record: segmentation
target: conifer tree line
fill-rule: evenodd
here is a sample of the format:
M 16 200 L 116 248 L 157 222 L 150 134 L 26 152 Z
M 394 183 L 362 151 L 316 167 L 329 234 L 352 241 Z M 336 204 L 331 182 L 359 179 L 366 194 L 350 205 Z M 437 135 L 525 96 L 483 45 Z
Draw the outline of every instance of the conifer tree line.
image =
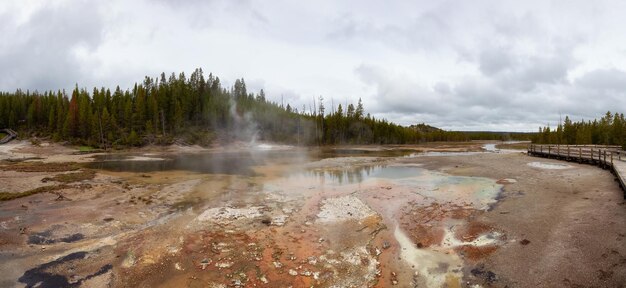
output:
M 248 92 L 244 79 L 237 79 L 232 87 L 228 89 L 222 86 L 219 78 L 211 74 L 205 77 L 201 69 L 196 69 L 188 78 L 183 72 L 177 75 L 173 73 L 167 78 L 165 73 L 155 78 L 145 77 L 142 83 L 136 83 L 132 89 L 122 90 L 119 86 L 112 91 L 106 88 L 94 88 L 91 92 L 77 85 L 70 94 L 63 91 L 34 92 L 18 90 L 14 92 L 0 92 L 0 128 L 10 128 L 29 136 L 50 137 L 54 140 L 104 148 L 156 144 L 168 144 L 178 141 L 191 144 L 207 145 L 216 139 L 228 141 L 237 140 L 263 140 L 305 145 L 323 144 L 400 144 L 431 140 L 434 136 L 409 127 L 404 127 L 366 114 L 361 100 L 356 104 L 341 105 L 329 112 L 322 97 L 313 102 L 313 107 L 304 107 L 300 110 L 294 107 L 268 101 L 263 90 L 255 94 Z M 446 138 L 445 132 L 437 132 L 438 138 Z
M 554 144 L 575 145 L 587 144 L 610 145 L 620 145 L 626 150 L 626 121 L 623 113 L 611 113 L 609 110 L 602 118 L 589 121 L 582 120 L 578 122 L 572 122 L 570 118 L 566 116 L 564 121 L 557 126 L 555 130 L 548 127 L 540 127 L 538 132 L 533 139 L 533 143 L 542 144 Z

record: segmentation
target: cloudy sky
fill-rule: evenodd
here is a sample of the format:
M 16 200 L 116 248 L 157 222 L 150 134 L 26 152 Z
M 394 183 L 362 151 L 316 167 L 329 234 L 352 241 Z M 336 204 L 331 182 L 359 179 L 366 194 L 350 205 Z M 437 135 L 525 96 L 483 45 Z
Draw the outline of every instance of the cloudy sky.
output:
M 163 0 L 143 1 L 44 1 L 2 0 L 0 4 L 0 90 L 13 91 L 18 88 L 35 90 L 70 89 L 77 83 L 81 87 L 130 87 L 147 75 L 155 77 L 162 72 L 191 72 L 198 67 L 218 75 L 228 86 L 242 76 L 252 91 L 265 90 L 271 100 L 280 101 L 281 97 L 297 108 L 312 104 L 313 98 L 323 95 L 327 110 L 334 104 L 363 100 L 366 112 L 405 125 L 424 122 L 450 130 L 536 131 L 539 125 L 556 125 L 560 115 L 569 115 L 575 119 L 599 117 L 608 110 L 626 112 L 626 1 L 325 1 L 200 0 L 186 1 Z

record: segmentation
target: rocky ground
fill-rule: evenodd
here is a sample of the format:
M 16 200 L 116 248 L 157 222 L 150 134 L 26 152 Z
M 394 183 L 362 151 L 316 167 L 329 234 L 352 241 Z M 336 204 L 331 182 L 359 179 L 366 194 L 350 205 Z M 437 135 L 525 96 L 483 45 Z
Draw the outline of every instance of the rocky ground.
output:
M 209 174 L 185 171 L 115 172 L 87 168 L 84 164 L 95 159 L 72 148 L 46 143 L 38 147 L 22 141 L 0 146 L 0 195 L 6 200 L 0 203 L 0 287 L 390 287 L 621 287 L 626 281 L 626 207 L 622 193 L 609 172 L 596 167 L 530 157 L 520 153 L 476 153 L 483 144 L 430 144 L 422 146 L 348 147 L 368 155 L 273 163 L 254 166 L 255 175 Z M 205 153 L 200 147 L 151 147 L 136 151 L 131 161 L 154 161 L 178 153 Z M 390 150 L 394 153 L 370 154 Z

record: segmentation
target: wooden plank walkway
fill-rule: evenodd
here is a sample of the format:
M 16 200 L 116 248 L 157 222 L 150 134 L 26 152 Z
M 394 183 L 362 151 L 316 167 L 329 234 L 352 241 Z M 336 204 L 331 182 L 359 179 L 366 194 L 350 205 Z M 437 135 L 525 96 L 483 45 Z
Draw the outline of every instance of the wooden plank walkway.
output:
M 7 134 L 6 136 L 1 139 L 0 140 L 0 144 L 4 144 L 9 142 L 17 137 L 17 132 L 11 129 L 2 129 L 1 131 Z
M 616 179 L 624 192 L 624 197 L 626 200 L 626 151 L 622 150 L 620 146 L 598 145 L 544 145 L 530 144 L 528 147 L 528 155 L 571 161 L 596 165 L 604 169 L 609 169 L 616 177 Z

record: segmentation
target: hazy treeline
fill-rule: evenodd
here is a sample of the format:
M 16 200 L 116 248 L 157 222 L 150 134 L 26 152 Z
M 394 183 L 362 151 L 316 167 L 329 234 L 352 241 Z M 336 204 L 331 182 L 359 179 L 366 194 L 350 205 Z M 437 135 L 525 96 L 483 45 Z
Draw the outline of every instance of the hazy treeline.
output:
M 591 121 L 586 121 L 582 120 L 578 122 L 573 122 L 566 116 L 565 120 L 554 129 L 547 127 L 540 127 L 538 132 L 532 142 L 540 144 L 569 144 L 567 145 L 579 144 L 621 145 L 625 149 L 626 147 L 626 121 L 623 114 L 617 113 L 611 113 L 609 110 L 602 118 Z
M 64 91 L 33 92 L 18 90 L 12 93 L 0 91 L 0 128 L 11 128 L 29 136 L 50 137 L 54 140 L 101 147 L 138 146 L 148 144 L 170 144 L 177 141 L 192 144 L 208 145 L 217 139 L 224 142 L 236 140 L 243 141 L 263 140 L 305 145 L 322 144 L 402 144 L 432 141 L 505 140 L 517 139 L 516 135 L 490 132 L 452 132 L 421 124 L 405 127 L 365 114 L 364 106 L 360 98 L 356 105 L 351 104 L 327 107 L 323 97 L 313 99 L 311 106 L 299 108 L 268 101 L 263 90 L 255 94 L 248 92 L 244 79 L 237 79 L 232 87 L 228 89 L 222 86 L 219 78 L 211 74 L 205 77 L 201 69 L 197 69 L 188 77 L 183 73 L 167 76 L 163 73 L 157 78 L 145 77 L 142 83 L 136 83 L 132 89 L 122 90 L 119 86 L 113 91 L 106 88 L 94 88 L 91 92 L 77 86 L 69 95 Z
M 263 90 L 256 94 L 248 93 L 244 79 L 238 79 L 230 89 L 223 88 L 219 78 L 211 74 L 206 79 L 201 69 L 197 69 L 188 77 L 183 73 L 167 77 L 164 73 L 156 78 L 145 77 L 143 83 L 137 84 L 131 89 L 123 90 L 118 87 L 113 91 L 105 88 L 95 88 L 91 91 L 77 87 L 68 95 L 63 91 L 34 92 L 18 90 L 14 93 L 0 92 L 0 127 L 12 128 L 28 135 L 44 137 L 51 137 L 55 140 L 102 147 L 125 146 L 135 146 L 147 144 L 168 144 L 177 141 L 207 145 L 217 138 L 225 141 L 236 140 L 246 141 L 267 140 L 297 144 L 335 144 L 342 143 L 365 144 L 391 144 L 412 143 L 427 140 L 428 134 L 366 115 L 361 101 L 356 105 L 350 104 L 345 107 L 339 106 L 328 114 L 322 98 L 316 100 L 311 107 L 298 108 L 268 101 Z

